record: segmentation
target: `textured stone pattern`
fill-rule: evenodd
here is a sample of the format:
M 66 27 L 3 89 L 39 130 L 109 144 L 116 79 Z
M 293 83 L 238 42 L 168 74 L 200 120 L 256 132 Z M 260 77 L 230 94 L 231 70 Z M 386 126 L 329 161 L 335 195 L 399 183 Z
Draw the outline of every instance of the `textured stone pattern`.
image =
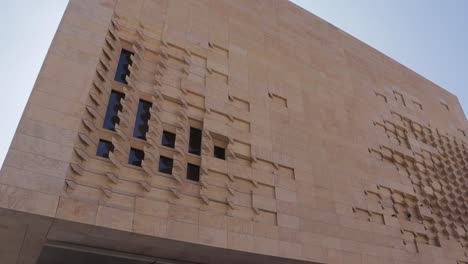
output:
M 468 217 L 467 207 L 468 189 L 468 157 L 465 131 L 459 128 L 456 136 L 433 126 L 426 120 L 417 118 L 408 113 L 400 114 L 399 108 L 391 109 L 390 115 L 382 116 L 381 120 L 375 121 L 374 126 L 388 138 L 379 145 L 368 150 L 382 161 L 391 163 L 395 166 L 395 170 L 406 182 L 411 183 L 412 187 L 408 192 L 403 192 L 384 185 L 374 185 L 365 190 L 368 197 L 367 207 L 356 206 L 355 212 L 363 211 L 371 222 L 377 216 L 382 224 L 401 226 L 402 238 L 408 250 L 416 252 L 422 244 L 440 247 L 447 240 L 465 249 L 465 255 L 468 251 L 467 229 Z M 387 104 L 389 99 L 394 103 L 399 102 L 405 107 L 409 98 L 395 89 L 385 96 L 383 92 L 376 92 L 376 96 L 381 96 Z M 422 110 L 422 104 L 417 104 L 417 109 Z
M 250 144 L 250 109 L 236 106 L 234 95 L 220 95 L 206 100 L 206 90 L 213 89 L 227 88 L 229 77 L 227 73 L 229 50 L 211 43 L 206 47 L 181 45 L 166 39 L 164 35 L 160 38 L 154 37 L 141 26 L 136 28 L 124 20 L 113 16 L 93 82 L 77 142 L 74 148 L 74 159 L 66 185 L 70 197 L 116 206 L 123 210 L 134 211 L 132 199 L 138 198 L 172 204 L 166 206 L 181 211 L 199 209 L 248 221 L 276 226 L 278 221 L 287 222 L 288 216 L 277 215 L 277 199 L 295 199 L 295 184 L 292 158 L 280 157 L 280 153 L 266 153 L 260 150 L 256 154 Z M 132 138 L 136 109 L 140 98 L 152 103 L 148 134 L 146 142 Z M 118 112 L 119 122 L 113 131 L 101 129 L 111 90 L 122 92 L 126 96 L 122 101 L 122 110 Z M 126 85 L 113 81 L 118 56 L 123 47 L 129 49 L 134 53 Z M 191 123 L 202 124 L 203 134 L 202 140 L 203 144 L 201 158 L 187 153 Z M 201 183 L 196 185 L 184 179 L 188 160 L 201 166 Z M 114 151 L 109 154 L 109 161 L 95 156 L 98 139 L 104 139 L 113 143 Z M 157 171 L 160 154 L 174 158 L 173 175 L 167 176 Z M 127 164 L 130 147 L 144 150 L 145 156 L 141 169 Z M 226 139 L 227 161 L 213 158 L 214 138 Z M 176 145 L 173 150 L 161 146 L 163 126 L 176 132 Z M 248 98 L 241 101 L 249 106 Z M 176 217 L 186 220 L 184 214 Z
M 117 229 L 152 245 L 156 237 L 317 263 L 352 263 L 453 264 L 468 263 L 467 240 L 467 122 L 456 97 L 319 18 L 284 0 L 120 0 L 71 0 L 46 58 L 0 174 L 0 207 L 13 211 L 19 211 L 107 228 L 102 235 L 120 245 Z M 35 220 L 30 220 L 19 232 L 0 229 L 11 242 L 3 251 L 16 252 L 7 263 L 17 263 L 16 256 L 23 256 L 33 263 L 44 239 L 67 238 L 67 230 L 80 229 L 69 222 L 53 236 L 45 225 L 37 233 L 33 228 Z M 115 132 L 101 128 L 112 89 L 125 94 Z M 152 102 L 147 140 L 133 138 L 133 132 L 139 99 Z M 121 48 L 134 52 L 126 86 L 113 80 Z M 202 129 L 202 154 L 198 156 L 187 153 L 190 127 Z M 95 156 L 99 139 L 113 142 L 114 150 L 107 159 Z M 141 167 L 127 165 L 130 148 L 143 149 L 145 157 Z M 158 173 L 159 155 L 174 158 L 173 175 Z M 200 183 L 185 180 L 187 162 L 201 166 Z M 69 237 L 73 243 L 98 242 L 89 230 Z M 162 130 L 177 134 L 175 148 L 161 146 Z M 226 146 L 226 160 L 213 158 L 214 144 Z M 41 237 L 41 242 L 22 245 L 34 236 Z M 20 253 L 29 248 L 36 248 L 36 256 Z M 25 234 L 25 241 L 11 236 Z M 125 251 L 140 250 L 130 245 Z M 11 227 L 16 224 L 0 222 Z

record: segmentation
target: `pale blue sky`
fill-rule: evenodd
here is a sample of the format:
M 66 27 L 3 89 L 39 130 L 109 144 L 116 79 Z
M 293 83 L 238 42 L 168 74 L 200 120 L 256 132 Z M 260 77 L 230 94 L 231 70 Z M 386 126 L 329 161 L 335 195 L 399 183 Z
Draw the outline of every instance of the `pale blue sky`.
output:
M 464 108 L 468 109 L 468 25 L 468 1 L 462 0 L 410 0 L 292 0 L 297 4 L 326 20 L 396 60 L 458 96 Z M 0 49 L 2 80 L 0 103 L 0 165 L 1 166 L 46 53 L 67 4 L 66 0 L 17 0 L 13 1 L 3 1 L 0 22 L 4 26 L 3 39 L 0 43 Z

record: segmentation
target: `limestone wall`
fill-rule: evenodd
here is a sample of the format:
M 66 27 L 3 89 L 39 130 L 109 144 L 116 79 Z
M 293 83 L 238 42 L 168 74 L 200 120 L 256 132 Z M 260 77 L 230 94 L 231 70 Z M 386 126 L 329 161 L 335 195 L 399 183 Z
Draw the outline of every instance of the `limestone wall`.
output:
M 468 185 L 467 122 L 456 97 L 319 18 L 286 1 L 162 0 L 76 1 L 70 3 L 44 63 L 0 175 L 0 207 L 125 231 L 224 248 L 323 263 L 467 263 L 467 205 Z M 115 132 L 101 128 L 111 90 L 125 94 Z M 147 140 L 135 139 L 132 134 L 139 99 L 152 103 Z M 126 85 L 113 80 L 121 48 L 134 52 Z M 203 129 L 201 156 L 187 153 L 190 126 Z M 157 169 L 160 154 L 174 159 L 173 175 L 160 174 Z M 141 168 L 127 164 L 130 148 L 142 149 L 146 155 Z M 107 159 L 95 156 L 100 138 L 113 143 L 114 150 Z M 178 136 L 174 150 L 160 145 L 162 130 L 170 130 Z M 200 182 L 188 181 L 185 177 L 187 162 L 200 165 Z M 214 141 L 225 143 L 227 160 L 213 158 Z

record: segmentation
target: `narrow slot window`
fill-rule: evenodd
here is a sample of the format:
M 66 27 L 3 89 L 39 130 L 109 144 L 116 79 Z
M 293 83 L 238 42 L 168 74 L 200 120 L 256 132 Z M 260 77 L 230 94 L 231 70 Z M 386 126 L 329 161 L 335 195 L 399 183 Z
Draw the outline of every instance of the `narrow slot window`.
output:
M 114 148 L 113 144 L 109 141 L 103 140 L 101 139 L 98 144 L 97 151 L 96 155 L 105 158 L 109 159 L 109 153 L 112 152 L 113 152 Z
M 115 131 L 115 124 L 119 124 L 120 120 L 118 116 L 118 111 L 122 111 L 122 106 L 120 102 L 125 96 L 123 93 L 112 91 L 110 97 L 106 113 L 104 120 L 103 128 L 106 129 L 110 130 Z
M 197 155 L 200 155 L 201 153 L 201 145 L 202 131 L 199 129 L 198 129 L 191 127 L 190 130 L 189 149 L 189 153 Z
M 142 166 L 142 162 L 144 159 L 144 153 L 142 150 L 131 148 L 129 157 L 128 164 L 141 167 Z
M 187 169 L 187 173 L 186 178 L 189 180 L 198 182 L 200 177 L 200 167 L 196 165 L 188 163 Z
M 151 116 L 150 112 L 150 108 L 153 107 L 151 103 L 146 101 L 140 100 L 139 102 L 137 114 L 134 129 L 134 134 L 133 132 L 134 137 L 141 139 L 146 140 L 146 134 L 148 131 L 148 122 Z
M 128 84 L 126 78 L 126 77 L 130 75 L 129 67 L 132 63 L 131 56 L 134 54 L 128 50 L 122 49 L 119 60 L 114 80 L 121 83 L 126 84 Z

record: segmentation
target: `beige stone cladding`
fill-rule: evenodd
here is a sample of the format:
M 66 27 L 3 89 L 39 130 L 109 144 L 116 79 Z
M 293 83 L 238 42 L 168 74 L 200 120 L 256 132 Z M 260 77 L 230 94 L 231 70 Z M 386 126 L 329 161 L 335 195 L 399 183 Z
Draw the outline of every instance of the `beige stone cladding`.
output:
M 455 264 L 468 263 L 468 128 L 464 114 L 456 97 L 332 25 L 285 0 L 71 0 L 40 72 L 0 174 L 0 208 L 65 221 L 68 225 L 101 227 L 113 234 L 125 233 L 184 242 L 216 248 L 315 263 L 402 263 Z M 141 101 L 150 104 L 145 138 L 136 138 L 134 133 Z M 103 127 L 112 92 L 119 94 L 115 128 L 110 130 Z M 115 78 L 122 50 L 129 51 L 130 66 L 123 80 L 119 83 Z M 192 128 L 202 130 L 200 155 L 188 153 Z M 172 173 L 166 174 L 157 169 L 162 156 L 172 160 Z M 175 147 L 167 147 L 160 142 L 166 130 L 175 135 Z M 106 157 L 97 157 L 100 141 L 106 141 L 113 148 Z M 40 227 L 42 241 L 64 236 L 65 231 L 44 233 L 45 227 Z M 134 149 L 145 157 L 138 166 L 127 164 Z M 189 164 L 199 167 L 199 180 L 186 179 Z M 226 159 L 215 158 L 215 147 L 223 147 Z M 68 236 L 73 243 L 85 242 L 77 234 Z M 0 251 L 13 264 L 19 258 Z M 14 225 L 9 219 L 5 230 Z M 218 263 L 208 258 L 205 263 Z

